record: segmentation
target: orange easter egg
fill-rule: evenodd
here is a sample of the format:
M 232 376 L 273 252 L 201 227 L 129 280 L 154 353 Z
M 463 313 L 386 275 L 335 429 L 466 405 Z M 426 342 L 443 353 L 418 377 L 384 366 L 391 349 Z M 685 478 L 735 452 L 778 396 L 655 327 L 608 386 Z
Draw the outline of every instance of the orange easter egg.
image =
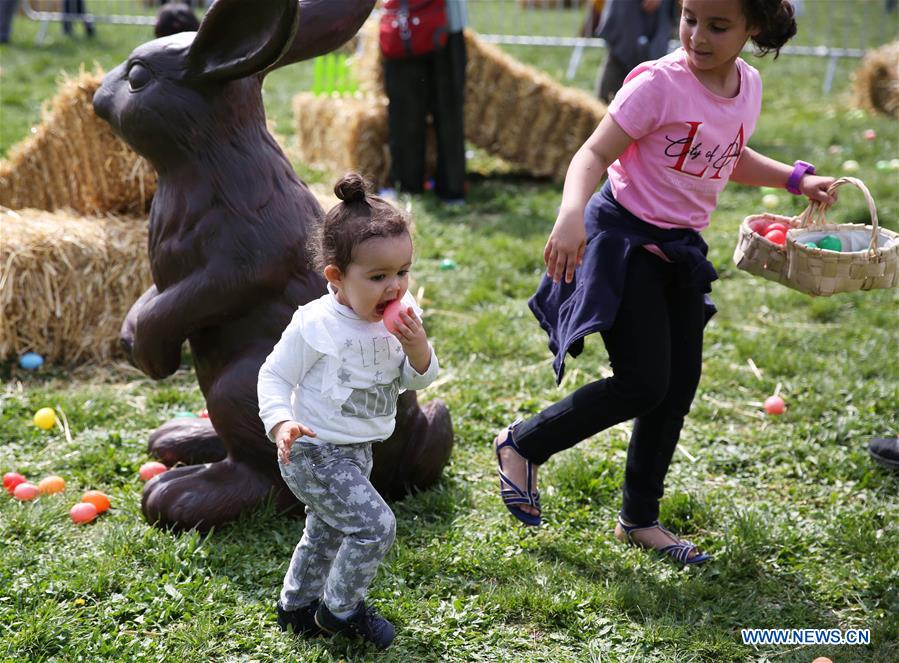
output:
M 109 498 L 103 492 L 96 490 L 91 490 L 84 493 L 80 502 L 93 504 L 96 508 L 97 512 L 101 514 L 107 511 L 111 505 Z
M 77 524 L 84 524 L 92 521 L 98 516 L 98 509 L 91 503 L 83 502 L 79 502 L 70 509 L 70 517 L 73 522 Z
M 41 495 L 48 495 L 62 492 L 65 488 L 66 482 L 61 476 L 51 475 L 41 480 L 38 484 L 38 489 Z

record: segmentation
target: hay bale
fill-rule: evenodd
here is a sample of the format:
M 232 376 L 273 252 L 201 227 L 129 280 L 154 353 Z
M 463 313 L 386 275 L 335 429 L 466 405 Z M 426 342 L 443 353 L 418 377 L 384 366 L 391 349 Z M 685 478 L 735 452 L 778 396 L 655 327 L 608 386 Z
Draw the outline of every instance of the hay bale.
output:
M 870 111 L 875 111 L 899 119 L 899 40 L 871 51 L 866 55 L 854 76 L 855 97 L 857 105 Z
M 112 216 L 78 217 L 67 213 L 28 209 L 16 211 L 0 208 L 0 225 L 3 229 L 3 240 L 0 244 L 0 358 L 8 359 L 28 351 L 38 352 L 49 362 L 73 362 L 108 359 L 121 353 L 118 342 L 119 329 L 129 308 L 152 283 L 148 262 L 146 224 L 139 219 Z
M 87 74 L 82 71 L 77 78 L 63 80 L 56 95 L 44 109 L 41 124 L 33 129 L 31 135 L 10 149 L 8 160 L 0 162 L 0 205 L 13 209 L 32 208 L 51 211 L 66 208 L 85 214 L 101 215 L 108 212 L 119 214 L 144 212 L 156 188 L 156 171 L 111 131 L 108 124 L 95 115 L 92 105 L 93 94 L 100 85 L 102 72 Z
M 336 174 L 351 170 L 358 172 L 378 186 L 386 183 L 389 175 L 389 157 L 386 98 L 365 95 L 353 96 L 317 96 L 311 93 L 299 93 L 293 99 L 299 158 L 307 164 L 328 170 Z
M 518 169 L 537 176 L 563 181 L 569 163 L 574 154 L 593 131 L 606 112 L 606 106 L 589 93 L 562 85 L 548 75 L 513 58 L 497 47 L 480 40 L 474 32 L 465 30 L 468 65 L 466 71 L 465 134 L 468 141 L 491 154 L 500 157 Z M 360 33 L 361 49 L 353 64 L 361 89 L 371 95 L 383 95 L 383 63 L 378 46 L 376 21 L 368 21 Z

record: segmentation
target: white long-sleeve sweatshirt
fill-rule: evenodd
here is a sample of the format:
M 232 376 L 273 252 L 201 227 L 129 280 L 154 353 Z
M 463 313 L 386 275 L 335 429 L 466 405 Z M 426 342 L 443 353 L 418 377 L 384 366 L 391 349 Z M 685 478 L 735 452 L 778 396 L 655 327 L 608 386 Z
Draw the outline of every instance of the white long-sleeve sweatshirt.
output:
M 382 322 L 373 323 L 361 319 L 348 307 L 340 304 L 330 286 L 327 294 L 299 308 L 260 370 L 257 386 L 260 418 L 270 439 L 274 441 L 272 430 L 278 423 L 290 420 L 301 422 L 316 432 L 317 438 L 302 438 L 309 442 L 347 444 L 387 439 L 394 431 L 397 397 L 402 390 L 424 388 L 436 378 L 439 368 L 432 346 L 429 368 L 421 375 L 410 365 L 398 340 L 386 330 Z M 408 291 L 402 301 L 420 316 L 422 311 Z

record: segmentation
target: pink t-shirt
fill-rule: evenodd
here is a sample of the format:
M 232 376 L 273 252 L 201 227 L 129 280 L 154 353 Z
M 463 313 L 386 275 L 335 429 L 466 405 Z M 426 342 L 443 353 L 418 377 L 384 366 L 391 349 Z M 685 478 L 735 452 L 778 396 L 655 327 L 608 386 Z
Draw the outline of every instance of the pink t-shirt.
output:
M 758 71 L 739 58 L 736 62 L 740 76 L 740 90 L 734 98 L 718 97 L 698 81 L 688 67 L 682 47 L 658 60 L 642 63 L 630 73 L 608 109 L 612 118 L 634 141 L 608 169 L 608 177 L 616 200 L 637 217 L 661 228 L 687 228 L 699 231 L 708 226 L 709 219 L 743 149 L 754 130 L 761 108 L 762 86 Z

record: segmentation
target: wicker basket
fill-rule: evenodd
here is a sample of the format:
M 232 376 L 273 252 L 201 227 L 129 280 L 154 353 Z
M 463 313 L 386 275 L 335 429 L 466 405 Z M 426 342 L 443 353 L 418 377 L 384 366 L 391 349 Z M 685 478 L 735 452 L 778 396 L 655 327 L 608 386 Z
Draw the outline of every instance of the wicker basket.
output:
M 897 283 L 897 268 L 899 264 L 899 234 L 879 227 L 875 205 L 869 191 L 861 181 L 855 178 L 845 177 L 837 180 L 830 186 L 830 192 L 845 184 L 852 184 L 861 190 L 867 201 L 872 224 L 830 224 L 825 220 L 829 205 L 813 202 L 797 218 L 768 214 L 754 215 L 746 218 L 741 225 L 734 261 L 738 268 L 783 284 L 806 294 L 828 296 L 836 293 L 894 287 Z M 827 233 L 837 236 L 853 250 L 837 252 L 806 246 L 805 242 L 816 240 Z M 785 245 L 774 244 L 760 235 L 759 231 L 773 221 L 779 221 L 788 227 Z

